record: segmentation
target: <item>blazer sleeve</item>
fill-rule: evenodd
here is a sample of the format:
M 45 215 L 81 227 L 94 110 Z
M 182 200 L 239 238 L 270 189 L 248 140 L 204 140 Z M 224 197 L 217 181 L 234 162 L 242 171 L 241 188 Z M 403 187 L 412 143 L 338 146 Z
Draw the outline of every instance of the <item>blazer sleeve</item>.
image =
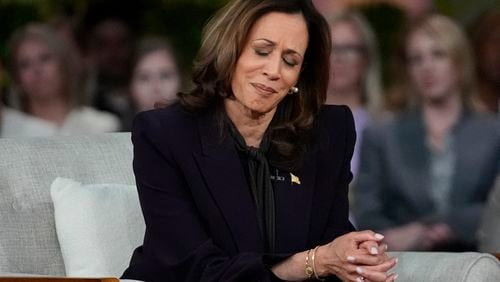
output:
M 146 225 L 146 229 L 143 245 L 134 251 L 129 268 L 123 273 L 123 278 L 147 281 L 272 281 L 277 279 L 270 270 L 270 265 L 276 263 L 276 257 L 269 258 L 264 255 L 255 253 L 241 253 L 231 257 L 213 243 L 209 235 L 205 230 L 192 197 L 188 191 L 185 176 L 173 157 L 170 146 L 165 144 L 168 140 L 166 129 L 162 126 L 159 118 L 147 112 L 138 115 L 134 122 L 132 137 L 134 148 L 134 155 L 133 166 L 141 206 Z
M 322 239 L 322 243 L 327 243 L 334 239 L 347 233 L 355 230 L 355 229 L 349 220 L 349 205 L 348 192 L 349 184 L 353 177 L 351 170 L 350 164 L 353 153 L 356 140 L 356 135 L 354 121 L 351 110 L 346 106 L 341 106 L 342 120 L 339 127 L 330 127 L 329 135 L 332 136 L 338 135 L 340 131 L 343 133 L 344 143 L 343 150 L 331 152 L 335 154 L 341 153 L 343 155 L 340 174 L 337 180 L 334 184 L 334 201 L 330 210 L 328 218 L 328 225 L 325 233 Z M 329 146 L 329 150 L 339 148 L 335 146 Z M 331 117 L 327 120 L 334 120 L 339 117 Z
M 384 158 L 384 148 L 383 144 L 384 140 L 383 133 L 384 129 L 377 126 L 372 126 L 365 129 L 360 152 L 360 165 L 356 184 L 354 188 L 353 198 L 354 206 L 353 210 L 358 228 L 363 229 L 369 229 L 382 230 L 393 226 L 396 224 L 384 214 L 384 204 L 382 195 L 384 188 L 388 186 L 386 182 L 387 168 Z

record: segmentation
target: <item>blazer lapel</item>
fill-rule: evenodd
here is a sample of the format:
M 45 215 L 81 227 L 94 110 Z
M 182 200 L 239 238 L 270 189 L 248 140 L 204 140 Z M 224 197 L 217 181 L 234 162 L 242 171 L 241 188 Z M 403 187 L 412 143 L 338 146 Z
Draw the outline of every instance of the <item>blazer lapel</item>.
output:
M 271 170 L 271 174 L 283 178 L 280 180 L 275 180 L 273 184 L 274 186 L 276 206 L 276 218 L 277 216 L 276 229 L 277 235 L 281 239 L 276 242 L 276 252 L 302 251 L 307 247 L 308 233 L 303 231 L 310 229 L 311 221 L 311 215 L 313 196 L 315 189 L 315 162 L 308 162 L 301 171 L 294 172 L 280 171 L 277 174 L 275 169 Z
M 200 117 L 198 121 L 200 136 L 202 147 L 202 155 L 194 154 L 206 183 L 209 190 L 227 224 L 228 229 L 231 231 L 235 244 L 239 251 L 259 251 L 263 250 L 263 244 L 256 216 L 256 211 L 243 169 L 241 162 L 235 147 L 234 142 L 230 136 L 220 137 L 220 133 L 214 115 Z

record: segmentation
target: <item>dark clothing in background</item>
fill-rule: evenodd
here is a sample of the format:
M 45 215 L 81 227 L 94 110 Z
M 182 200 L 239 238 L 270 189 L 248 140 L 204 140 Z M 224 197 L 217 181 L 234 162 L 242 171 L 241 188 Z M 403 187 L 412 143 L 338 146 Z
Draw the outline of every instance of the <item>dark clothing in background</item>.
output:
M 451 251 L 455 246 L 459 250 L 476 248 L 476 233 L 480 219 L 480 214 L 489 192 L 492 187 L 500 165 L 500 123 L 492 117 L 468 113 L 464 114 L 455 126 L 451 134 L 455 156 L 454 167 L 452 171 L 448 203 L 449 208 L 447 214 L 437 215 L 437 208 L 431 196 L 431 152 L 426 143 L 426 135 L 423 120 L 419 113 L 414 112 L 398 116 L 382 124 L 378 124 L 366 129 L 362 144 L 358 182 L 354 190 L 354 211 L 358 229 L 372 229 L 378 231 L 403 225 L 415 221 L 426 223 L 444 222 L 450 226 L 457 240 L 446 246 L 440 246 L 441 250 Z

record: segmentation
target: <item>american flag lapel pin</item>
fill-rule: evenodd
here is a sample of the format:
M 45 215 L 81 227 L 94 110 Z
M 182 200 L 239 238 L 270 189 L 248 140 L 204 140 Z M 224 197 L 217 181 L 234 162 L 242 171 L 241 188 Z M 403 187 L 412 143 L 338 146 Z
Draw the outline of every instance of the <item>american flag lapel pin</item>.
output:
M 295 184 L 299 185 L 301 184 L 300 179 L 300 178 L 292 173 L 290 173 L 291 183 L 291 184 Z

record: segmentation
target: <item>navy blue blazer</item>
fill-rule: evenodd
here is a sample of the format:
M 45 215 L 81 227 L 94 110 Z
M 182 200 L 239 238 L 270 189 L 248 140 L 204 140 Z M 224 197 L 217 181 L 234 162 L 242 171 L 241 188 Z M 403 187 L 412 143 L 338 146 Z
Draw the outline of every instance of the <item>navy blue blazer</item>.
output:
M 271 266 L 293 254 L 326 243 L 354 229 L 348 220 L 348 185 L 351 180 L 350 163 L 355 141 L 354 123 L 350 110 L 344 106 L 324 106 L 315 119 L 311 143 L 308 144 L 303 169 L 292 173 L 300 178 L 300 184 L 292 183 L 289 171 L 270 171 L 280 179 L 274 182 L 276 217 L 276 254 L 264 254 L 263 241 L 259 229 L 254 204 L 237 150 L 231 137 L 222 138 L 213 113 L 191 115 L 184 112 L 179 104 L 167 108 L 140 113 L 135 119 L 132 134 L 134 149 L 133 166 L 146 228 L 143 245 L 135 250 L 128 268 L 122 278 L 150 281 L 271 281 L 277 279 L 270 270 Z

